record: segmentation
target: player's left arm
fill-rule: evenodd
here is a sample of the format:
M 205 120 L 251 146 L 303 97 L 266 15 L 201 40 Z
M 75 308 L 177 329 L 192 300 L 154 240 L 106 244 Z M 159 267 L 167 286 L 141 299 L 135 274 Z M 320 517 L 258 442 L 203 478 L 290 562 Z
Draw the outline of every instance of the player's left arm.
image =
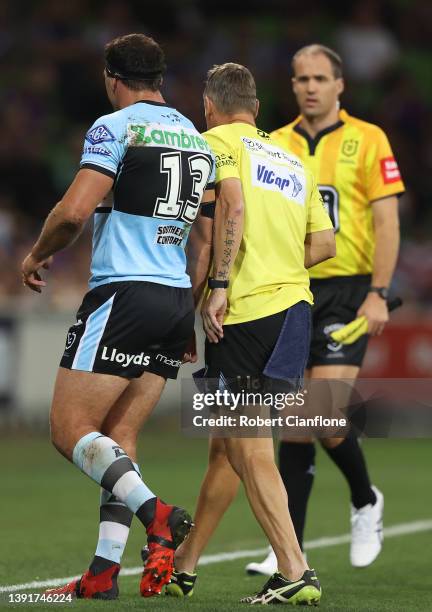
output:
M 195 308 L 201 300 L 209 273 L 212 253 L 212 239 L 215 203 L 215 194 L 214 189 L 210 189 L 205 192 L 197 218 L 193 223 L 189 236 L 186 248 L 187 262 L 187 271 L 191 279 Z
M 389 287 L 396 264 L 399 247 L 399 224 L 397 196 L 405 191 L 397 163 L 387 137 L 383 130 L 375 126 L 368 136 L 368 147 L 364 162 L 366 193 L 372 209 L 375 249 L 372 273 L 372 286 L 379 287 Z M 368 334 L 373 335 L 381 334 L 389 318 L 387 302 L 376 293 L 370 292 L 358 311 L 357 316 L 365 315 L 368 321 Z
M 187 271 L 190 276 L 195 309 L 200 302 L 205 289 L 211 263 L 212 251 L 212 240 L 215 200 L 214 189 L 209 189 L 204 194 L 200 209 L 197 217 L 192 226 L 186 247 L 187 265 Z M 196 337 L 194 332 L 185 351 L 183 362 L 197 363 L 198 358 L 196 344 Z
M 375 244 L 372 279 L 372 287 L 389 287 L 396 265 L 399 250 L 400 236 L 399 226 L 398 203 L 396 195 L 372 202 L 373 223 Z M 387 302 L 375 292 L 369 292 L 365 300 L 357 312 L 357 316 L 365 315 L 368 320 L 368 334 L 373 335 L 381 334 L 389 318 Z
M 23 283 L 39 294 L 47 283 L 41 279 L 39 272 L 40 268 L 48 268 L 55 253 L 71 245 L 78 237 L 82 231 L 87 221 L 99 203 L 107 196 L 113 185 L 113 178 L 95 170 L 87 169 L 81 169 L 60 202 L 50 212 L 45 222 L 41 233 L 30 253 L 24 260 L 22 266 L 22 275 Z

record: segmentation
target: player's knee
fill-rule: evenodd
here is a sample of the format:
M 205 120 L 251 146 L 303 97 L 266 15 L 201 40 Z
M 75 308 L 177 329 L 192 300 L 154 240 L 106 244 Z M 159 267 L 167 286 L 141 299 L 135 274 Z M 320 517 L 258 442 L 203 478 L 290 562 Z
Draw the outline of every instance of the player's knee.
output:
M 84 428 L 76 423 L 70 421 L 66 422 L 62 419 L 56 417 L 55 413 L 51 413 L 50 418 L 50 438 L 53 445 L 60 453 L 68 459 L 72 461 L 73 450 L 79 439 L 88 432 L 88 428 Z
M 223 440 L 212 440 L 209 451 L 209 464 L 224 464 L 228 463 L 228 457 L 227 457 L 225 445 Z
M 59 426 L 54 419 L 50 419 L 50 434 L 51 442 L 53 445 L 60 453 L 68 458 L 70 458 L 67 435 L 64 428 Z

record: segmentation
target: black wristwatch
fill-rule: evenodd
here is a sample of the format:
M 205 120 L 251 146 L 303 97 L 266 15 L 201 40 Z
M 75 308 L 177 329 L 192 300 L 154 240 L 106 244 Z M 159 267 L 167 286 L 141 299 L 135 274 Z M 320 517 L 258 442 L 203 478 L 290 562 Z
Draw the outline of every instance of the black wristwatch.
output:
M 376 287 L 372 286 L 369 288 L 369 292 L 373 292 L 378 294 L 383 300 L 387 300 L 389 295 L 389 291 L 387 287 Z
M 220 280 L 209 277 L 208 280 L 208 287 L 211 289 L 224 288 L 224 289 L 228 288 L 229 284 L 229 280 Z

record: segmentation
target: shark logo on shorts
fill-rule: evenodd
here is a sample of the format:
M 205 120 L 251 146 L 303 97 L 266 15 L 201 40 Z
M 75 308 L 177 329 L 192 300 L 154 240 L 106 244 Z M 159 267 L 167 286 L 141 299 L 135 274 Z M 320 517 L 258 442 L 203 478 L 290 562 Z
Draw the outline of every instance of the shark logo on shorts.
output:
M 69 332 L 67 335 L 65 350 L 69 350 L 73 345 L 76 339 L 77 335 L 75 332 Z

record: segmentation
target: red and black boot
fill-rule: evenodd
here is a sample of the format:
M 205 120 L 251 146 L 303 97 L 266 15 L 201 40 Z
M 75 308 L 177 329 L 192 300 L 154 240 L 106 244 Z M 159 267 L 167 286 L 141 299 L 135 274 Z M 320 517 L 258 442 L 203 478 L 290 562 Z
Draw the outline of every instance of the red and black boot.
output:
M 118 598 L 119 591 L 117 581 L 117 577 L 120 569 L 120 565 L 116 563 L 111 563 L 109 567 L 100 573 L 94 575 L 90 569 L 80 578 L 60 587 L 47 590 L 44 595 L 69 594 L 76 598 L 83 598 L 109 600 L 113 600 Z
M 157 497 L 154 504 L 153 517 L 146 527 L 148 539 L 148 555 L 145 563 L 140 585 L 140 592 L 143 597 L 149 597 L 160 594 L 164 585 L 169 583 L 174 567 L 174 552 L 187 536 L 193 524 L 191 517 L 187 511 L 181 508 L 164 503 Z

